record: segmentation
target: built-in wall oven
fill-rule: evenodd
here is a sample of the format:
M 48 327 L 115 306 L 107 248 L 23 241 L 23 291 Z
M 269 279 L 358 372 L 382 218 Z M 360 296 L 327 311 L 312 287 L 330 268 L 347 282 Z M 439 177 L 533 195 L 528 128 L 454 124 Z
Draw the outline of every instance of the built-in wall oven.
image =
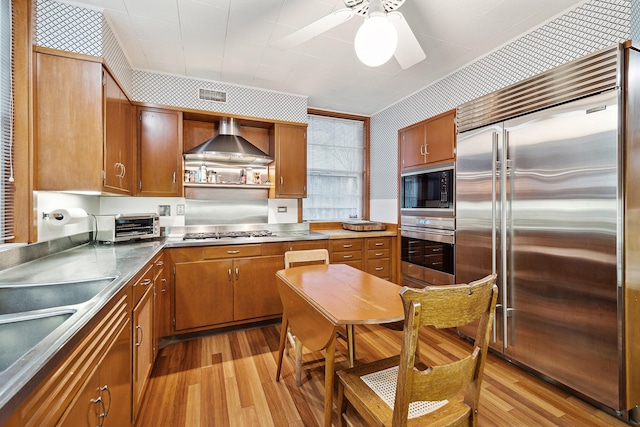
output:
M 433 285 L 446 285 L 455 283 L 454 267 L 455 263 L 455 219 L 451 217 L 438 217 L 401 215 L 401 268 L 403 285 L 414 287 L 421 287 Z

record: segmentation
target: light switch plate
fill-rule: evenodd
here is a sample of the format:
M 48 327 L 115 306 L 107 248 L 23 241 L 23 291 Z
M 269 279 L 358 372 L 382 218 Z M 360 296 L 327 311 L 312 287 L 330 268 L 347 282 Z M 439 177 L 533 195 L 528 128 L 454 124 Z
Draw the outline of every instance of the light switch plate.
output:
M 177 215 L 185 215 L 185 205 L 183 204 L 177 204 Z

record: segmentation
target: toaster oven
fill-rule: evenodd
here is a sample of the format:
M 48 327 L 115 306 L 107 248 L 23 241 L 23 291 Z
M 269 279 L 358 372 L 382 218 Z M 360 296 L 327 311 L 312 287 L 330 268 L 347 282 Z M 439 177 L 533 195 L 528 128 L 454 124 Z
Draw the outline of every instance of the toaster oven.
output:
M 146 214 L 132 214 L 98 215 L 96 217 L 97 231 L 96 240 L 104 242 L 121 242 L 139 239 L 146 239 L 160 237 L 159 215 L 154 213 Z

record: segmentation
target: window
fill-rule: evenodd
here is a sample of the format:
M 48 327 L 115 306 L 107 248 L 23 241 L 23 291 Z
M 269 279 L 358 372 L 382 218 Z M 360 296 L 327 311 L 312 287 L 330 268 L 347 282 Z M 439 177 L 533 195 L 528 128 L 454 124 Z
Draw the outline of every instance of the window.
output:
M 303 220 L 314 221 L 340 221 L 366 217 L 365 195 L 368 194 L 368 183 L 365 179 L 367 164 L 366 150 L 367 146 L 368 118 L 347 118 L 323 115 L 312 114 L 308 115 L 307 146 L 307 198 L 303 200 Z
M 12 71 L 13 67 L 12 54 L 12 33 L 11 0 L 1 0 L 0 11 L 0 139 L 0 245 L 13 238 L 14 195 L 13 172 L 13 114 Z

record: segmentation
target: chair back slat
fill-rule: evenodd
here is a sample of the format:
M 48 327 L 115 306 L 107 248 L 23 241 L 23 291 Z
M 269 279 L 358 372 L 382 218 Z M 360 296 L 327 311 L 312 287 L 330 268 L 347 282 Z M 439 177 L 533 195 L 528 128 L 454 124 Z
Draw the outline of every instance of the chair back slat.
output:
M 329 264 L 329 254 L 327 249 L 312 249 L 310 250 L 298 250 L 285 252 L 284 259 L 285 268 L 289 268 L 302 265 L 317 264 Z

